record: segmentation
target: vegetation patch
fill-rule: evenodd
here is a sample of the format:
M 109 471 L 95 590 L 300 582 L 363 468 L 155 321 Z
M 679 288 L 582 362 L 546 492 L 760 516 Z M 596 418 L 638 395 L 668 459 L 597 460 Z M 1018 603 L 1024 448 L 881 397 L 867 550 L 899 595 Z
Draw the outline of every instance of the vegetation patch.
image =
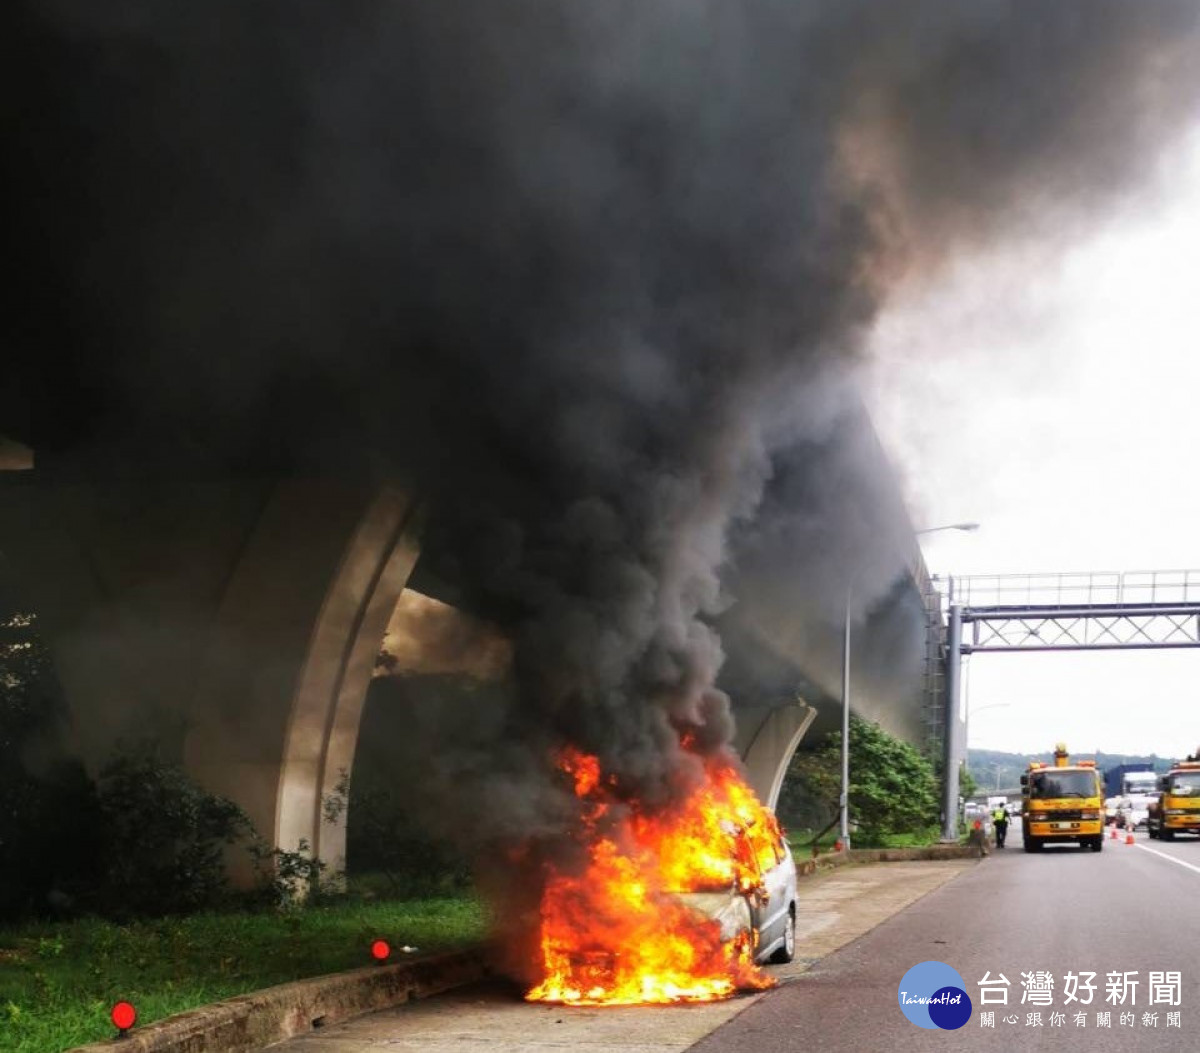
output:
M 884 731 L 877 724 L 852 717 L 850 722 L 848 806 L 852 847 L 908 847 L 936 842 L 939 811 L 938 782 L 933 765 L 916 748 Z M 778 811 L 785 825 L 792 829 L 793 847 L 810 846 L 814 836 L 822 846 L 835 840 L 841 782 L 841 734 L 833 732 L 816 750 L 796 753 L 783 784 Z
M 487 926 L 486 912 L 478 899 L 468 896 L 403 902 L 351 902 L 284 912 L 215 913 L 118 923 L 89 918 L 0 928 L 0 1049 L 14 1053 L 52 1053 L 115 1035 L 107 1014 L 116 1000 L 130 1000 L 137 1008 L 141 1025 L 202 1005 L 274 985 L 371 964 L 368 947 L 377 937 L 388 941 L 396 958 L 406 945 L 427 952 L 466 946 L 484 940 Z

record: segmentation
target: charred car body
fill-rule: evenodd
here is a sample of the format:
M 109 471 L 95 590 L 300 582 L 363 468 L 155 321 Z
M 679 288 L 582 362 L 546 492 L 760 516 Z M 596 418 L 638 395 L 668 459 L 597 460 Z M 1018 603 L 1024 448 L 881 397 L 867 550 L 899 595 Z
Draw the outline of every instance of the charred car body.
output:
M 754 880 L 743 880 L 721 888 L 701 888 L 681 891 L 677 894 L 689 907 L 720 924 L 723 941 L 748 940 L 756 962 L 790 963 L 795 954 L 797 881 L 795 864 L 787 842 L 778 829 L 773 830 L 768 838 L 756 838 L 757 849 L 741 828 L 731 832 L 744 873 L 754 874 Z

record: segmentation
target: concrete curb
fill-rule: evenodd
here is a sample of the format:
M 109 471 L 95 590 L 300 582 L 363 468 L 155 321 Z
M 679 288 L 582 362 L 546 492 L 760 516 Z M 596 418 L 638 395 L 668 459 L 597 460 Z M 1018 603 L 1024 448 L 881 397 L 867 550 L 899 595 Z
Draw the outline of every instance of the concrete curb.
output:
M 976 858 L 979 854 L 977 846 L 958 844 L 938 844 L 926 846 L 903 848 L 853 849 L 822 854 L 812 859 L 796 859 L 797 876 L 811 875 L 819 871 L 852 863 L 891 862 Z
M 298 1035 L 360 1015 L 440 993 L 482 978 L 489 972 L 486 949 L 475 948 L 322 976 L 276 986 L 172 1016 L 132 1031 L 127 1037 L 77 1047 L 66 1053 L 94 1053 L 116 1050 L 137 1053 L 249 1053 Z

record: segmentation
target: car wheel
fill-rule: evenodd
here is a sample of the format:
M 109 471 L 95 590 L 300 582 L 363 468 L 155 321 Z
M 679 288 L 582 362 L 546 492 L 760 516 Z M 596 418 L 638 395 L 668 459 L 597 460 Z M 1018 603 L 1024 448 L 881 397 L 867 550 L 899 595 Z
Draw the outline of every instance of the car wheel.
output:
M 1091 840 L 1090 846 L 1093 851 L 1099 852 L 1103 850 L 1103 836 L 1098 836 Z
M 1174 832 L 1163 827 L 1160 831 L 1159 835 L 1159 839 L 1164 841 L 1169 842 L 1174 840 Z
M 771 958 L 772 962 L 780 964 L 790 963 L 794 958 L 796 946 L 796 924 L 795 909 L 793 904 L 789 909 L 784 932 L 784 944 L 774 952 Z

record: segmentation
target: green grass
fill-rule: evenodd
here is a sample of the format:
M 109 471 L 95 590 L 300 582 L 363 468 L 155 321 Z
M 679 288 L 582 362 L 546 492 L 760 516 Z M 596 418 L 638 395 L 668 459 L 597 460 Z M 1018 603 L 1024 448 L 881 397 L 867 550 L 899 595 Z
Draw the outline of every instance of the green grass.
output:
M 851 834 L 851 847 L 856 848 L 886 848 L 921 847 L 938 843 L 940 839 L 940 830 L 932 826 L 929 830 L 917 833 L 887 834 L 873 841 L 868 841 L 861 835 Z M 794 854 L 800 859 L 811 857 L 812 850 L 810 844 L 815 831 L 806 830 L 788 831 L 787 839 Z M 823 834 L 818 843 L 820 851 L 830 851 L 841 835 L 836 829 Z
M 95 919 L 0 928 L 0 1049 L 10 1053 L 56 1053 L 79 1044 L 114 1037 L 108 1013 L 113 1003 L 124 998 L 137 1006 L 139 1025 L 214 1001 L 285 982 L 370 964 L 368 949 L 373 938 L 386 938 L 394 948 L 407 944 L 425 950 L 446 949 L 479 941 L 485 936 L 486 920 L 483 905 L 471 897 L 396 902 L 348 903 L 284 913 L 212 913 L 120 925 Z

